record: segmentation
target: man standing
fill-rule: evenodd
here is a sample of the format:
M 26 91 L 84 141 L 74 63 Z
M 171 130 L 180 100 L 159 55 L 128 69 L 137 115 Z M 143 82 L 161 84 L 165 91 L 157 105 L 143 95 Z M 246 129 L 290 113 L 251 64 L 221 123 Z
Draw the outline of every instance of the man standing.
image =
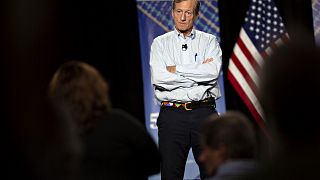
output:
M 162 160 L 161 165 L 161 178 L 171 180 L 183 179 L 185 165 L 189 150 L 192 148 L 193 154 L 199 167 L 201 178 L 206 178 L 205 170 L 198 160 L 201 150 L 199 139 L 199 128 L 204 119 L 213 113 L 216 113 L 215 106 L 215 100 L 220 97 L 220 91 L 218 85 L 218 79 L 221 68 L 222 59 L 221 61 L 222 52 L 215 36 L 198 30 L 194 29 L 193 25 L 199 14 L 200 2 L 197 0 L 173 0 L 172 5 L 172 15 L 175 25 L 174 30 L 165 34 L 155 38 L 151 46 L 150 63 L 152 82 L 155 88 L 155 95 L 161 104 L 160 114 L 157 121 L 159 140 L 159 148 Z

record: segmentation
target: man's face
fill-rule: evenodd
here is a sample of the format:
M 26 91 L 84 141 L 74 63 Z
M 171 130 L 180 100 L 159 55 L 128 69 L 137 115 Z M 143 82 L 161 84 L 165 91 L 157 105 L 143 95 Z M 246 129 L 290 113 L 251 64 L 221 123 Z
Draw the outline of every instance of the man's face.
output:
M 197 17 L 197 14 L 196 16 L 194 11 L 195 7 L 195 1 L 191 0 L 186 0 L 175 4 L 175 8 L 172 12 L 172 14 L 176 29 L 185 35 L 187 35 L 192 31 L 193 25 L 194 22 Z
M 215 172 L 219 165 L 223 163 L 224 161 L 224 152 L 223 152 L 219 149 L 214 149 L 210 148 L 207 146 L 203 145 L 203 150 L 200 156 L 199 157 L 200 162 L 204 164 L 206 170 L 208 175 L 213 175 L 214 171 Z

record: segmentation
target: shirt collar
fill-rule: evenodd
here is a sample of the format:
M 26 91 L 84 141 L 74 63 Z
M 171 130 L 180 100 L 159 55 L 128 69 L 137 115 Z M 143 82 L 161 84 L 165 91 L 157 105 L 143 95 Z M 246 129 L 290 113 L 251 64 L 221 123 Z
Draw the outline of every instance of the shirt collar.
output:
M 195 37 L 196 32 L 194 28 L 193 28 L 191 32 L 187 37 L 190 37 L 192 39 L 196 38 Z M 184 38 L 183 33 L 179 32 L 175 27 L 174 30 L 175 32 L 178 38 L 179 37 L 181 36 L 183 39 L 183 36 Z

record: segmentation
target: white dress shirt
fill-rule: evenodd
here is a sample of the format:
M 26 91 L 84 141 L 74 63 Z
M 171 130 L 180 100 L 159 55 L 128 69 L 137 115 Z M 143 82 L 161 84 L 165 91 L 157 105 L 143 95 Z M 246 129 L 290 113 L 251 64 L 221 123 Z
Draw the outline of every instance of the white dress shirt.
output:
M 215 36 L 195 29 L 186 37 L 181 33 L 175 29 L 175 30 L 164 34 L 155 38 L 151 46 L 150 59 L 151 76 L 152 84 L 156 87 L 155 92 L 156 98 L 160 101 L 183 102 L 198 101 L 207 98 L 208 96 L 212 96 L 216 99 L 221 96 L 218 84 L 218 79 L 222 63 L 222 52 Z M 171 73 L 165 68 L 168 66 L 176 66 L 176 73 Z M 213 58 L 212 62 L 202 64 L 207 58 Z

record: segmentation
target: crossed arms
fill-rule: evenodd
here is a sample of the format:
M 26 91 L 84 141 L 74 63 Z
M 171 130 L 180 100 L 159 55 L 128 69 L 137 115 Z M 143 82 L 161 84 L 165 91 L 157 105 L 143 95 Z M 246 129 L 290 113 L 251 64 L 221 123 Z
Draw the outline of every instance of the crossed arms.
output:
M 152 80 L 152 84 L 156 86 L 169 91 L 182 87 L 189 88 L 189 87 L 198 86 L 198 83 L 206 83 L 215 84 L 219 76 L 220 71 L 222 62 L 221 57 L 221 50 L 218 44 L 213 37 L 208 43 L 205 55 L 205 59 L 200 63 L 181 64 L 177 64 L 170 56 L 169 51 L 164 51 L 165 47 L 163 47 L 159 40 L 155 40 L 152 44 L 151 48 L 150 61 L 151 74 Z

